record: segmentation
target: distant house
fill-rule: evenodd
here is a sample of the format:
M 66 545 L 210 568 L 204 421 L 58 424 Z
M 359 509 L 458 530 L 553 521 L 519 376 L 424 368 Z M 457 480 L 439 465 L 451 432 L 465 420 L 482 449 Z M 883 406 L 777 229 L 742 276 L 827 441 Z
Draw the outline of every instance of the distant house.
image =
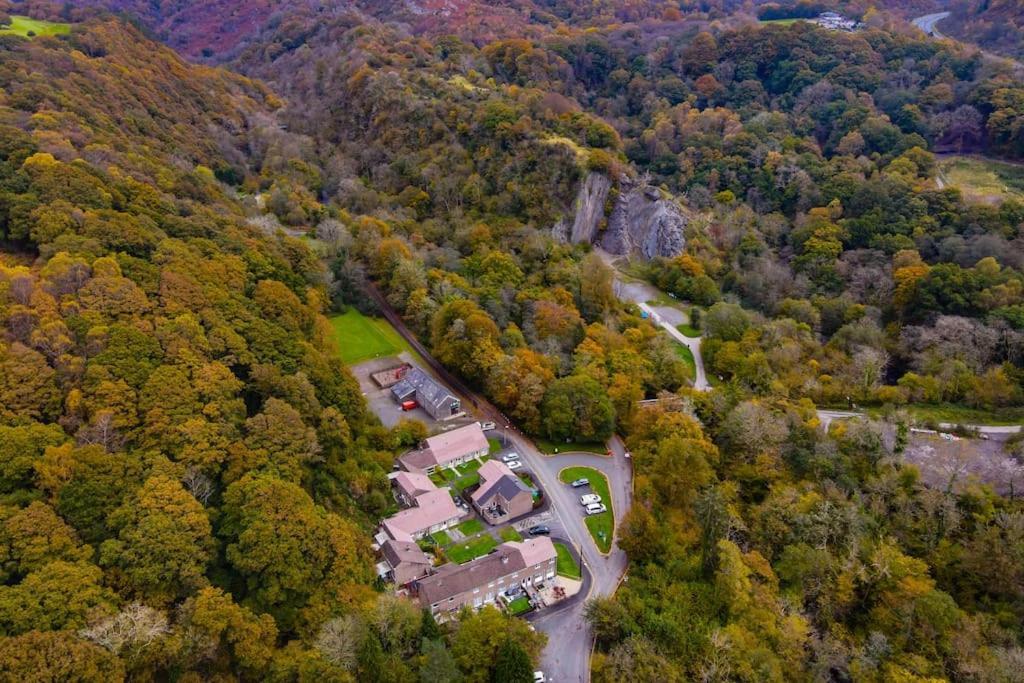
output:
M 415 580 L 423 578 L 429 574 L 432 568 L 432 560 L 419 547 L 415 542 L 388 540 L 381 547 L 381 562 L 378 566 L 379 575 L 399 586 L 404 586 Z
M 493 525 L 531 512 L 533 508 L 533 492 L 503 462 L 491 460 L 484 463 L 479 469 L 480 485 L 471 495 L 472 503 L 484 520 Z
M 402 376 L 400 380 L 391 386 L 392 398 L 400 404 L 413 399 L 429 414 L 436 420 L 443 420 L 462 415 L 461 400 L 445 387 L 436 381 L 419 368 L 410 367 Z
M 427 535 L 447 529 L 459 523 L 462 514 L 447 490 L 436 488 L 431 481 L 432 489 L 421 492 L 413 498 L 412 506 L 402 510 L 381 522 L 381 529 L 387 538 L 397 541 L 415 541 Z
M 493 602 L 500 593 L 519 586 L 531 586 L 555 578 L 557 554 L 552 541 L 544 536 L 519 542 L 508 542 L 501 545 L 491 553 L 461 565 L 451 564 L 443 565 L 435 573 L 413 582 L 410 589 L 424 607 L 429 607 L 435 616 L 443 617 L 456 613 L 464 606 L 478 608 Z
M 400 457 L 398 461 L 401 467 L 408 472 L 414 472 L 430 474 L 440 467 L 455 466 L 488 454 L 489 444 L 479 422 L 476 422 L 426 439 L 421 448 L 407 453 Z

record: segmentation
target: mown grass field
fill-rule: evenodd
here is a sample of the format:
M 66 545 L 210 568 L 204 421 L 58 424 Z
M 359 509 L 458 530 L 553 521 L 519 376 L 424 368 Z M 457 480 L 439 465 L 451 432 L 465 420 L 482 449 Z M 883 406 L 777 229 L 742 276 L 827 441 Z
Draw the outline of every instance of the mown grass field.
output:
M 348 365 L 355 364 L 369 359 L 397 354 L 406 348 L 405 342 L 395 330 L 383 318 L 372 318 L 364 315 L 352 307 L 346 312 L 330 318 L 335 340 L 341 360 Z
M 994 203 L 1009 199 L 1024 200 L 1024 167 L 976 157 L 960 156 L 951 156 L 939 159 L 939 168 L 941 176 L 947 186 L 959 188 L 966 199 L 979 202 Z
M 25 37 L 38 36 L 50 36 L 70 33 L 71 25 L 67 23 L 50 22 L 19 15 L 11 15 L 11 24 L 0 28 L 0 34 L 12 34 Z
M 578 580 L 582 577 L 579 563 L 574 558 L 569 549 L 563 543 L 554 543 L 557 554 L 557 573 L 568 578 Z
M 1024 424 L 1024 408 L 1009 408 L 994 410 L 981 410 L 953 404 L 939 404 L 935 405 L 921 404 L 912 404 L 903 407 L 906 411 L 916 419 L 923 422 L 928 421 L 939 423 L 990 425 L 995 426 L 1003 426 Z M 870 407 L 865 411 L 871 416 L 876 417 L 881 416 L 883 408 Z
M 571 467 L 563 469 L 558 476 L 562 482 L 567 484 L 579 478 L 587 478 L 589 482 L 589 488 L 574 489 L 574 494 L 581 495 L 592 492 L 600 496 L 603 504 L 607 507 L 607 511 L 597 515 L 587 515 L 584 509 L 580 506 L 580 514 L 585 515 L 585 522 L 596 545 L 602 553 L 608 553 L 611 547 L 614 528 L 614 511 L 608 482 L 604 474 L 594 468 L 586 467 Z

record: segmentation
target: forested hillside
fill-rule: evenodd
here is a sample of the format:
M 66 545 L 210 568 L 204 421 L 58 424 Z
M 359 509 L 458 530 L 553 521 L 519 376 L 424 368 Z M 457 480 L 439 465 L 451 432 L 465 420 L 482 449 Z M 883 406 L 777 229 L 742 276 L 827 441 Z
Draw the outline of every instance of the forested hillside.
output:
M 967 454 L 953 455 L 938 486 L 905 459 L 914 415 L 940 411 L 1019 421 L 1024 395 L 1024 208 L 1015 189 L 975 202 L 942 172 L 945 160 L 970 154 L 1024 160 L 1024 85 L 1013 71 L 963 47 L 894 29 L 884 16 L 849 34 L 802 23 L 760 25 L 731 3 L 535 1 L 525 2 L 266 3 L 108 3 L 193 57 L 225 62 L 232 71 L 189 64 L 116 18 L 45 3 L 22 5 L 43 17 L 83 20 L 65 37 L 0 37 L 0 325 L 0 671 L 13 680 L 83 671 L 83 678 L 492 681 L 508 633 L 534 658 L 544 636 L 489 609 L 444 629 L 375 585 L 368 530 L 391 506 L 386 473 L 422 430 L 381 427 L 336 356 L 323 312 L 372 305 L 365 287 L 376 286 L 440 361 L 499 406 L 525 433 L 557 442 L 600 443 L 617 431 L 634 456 L 636 503 L 617 533 L 631 568 L 617 595 L 590 604 L 596 681 L 771 680 L 1012 681 L 1024 676 L 1024 513 L 1012 480 L 983 483 L 967 475 Z M 594 249 L 622 195 L 637 186 L 687 218 L 677 254 L 620 265 L 685 313 L 715 386 L 699 393 L 680 347 L 617 293 L 613 268 Z M 596 208 L 595 239 L 567 240 L 555 227 L 574 221 L 587 183 L 609 189 Z M 875 418 L 821 427 L 820 406 L 869 408 Z M 1021 461 L 1021 440 L 1008 441 L 1007 478 Z
M 376 427 L 349 372 L 337 361 L 325 318 L 326 294 L 320 264 L 299 240 L 264 234 L 248 224 L 236 186 L 288 157 L 281 131 L 269 123 L 278 104 L 263 86 L 221 70 L 192 66 L 118 21 L 78 26 L 66 39 L 0 37 L 0 80 L 5 91 L 0 176 L 0 520 L 0 679 L 109 681 L 136 678 L 365 680 L 359 671 L 386 669 L 399 678 L 421 661 L 403 661 L 439 635 L 411 604 L 377 599 L 367 531 L 387 504 L 385 476 L 402 435 Z M 460 631 L 464 649 L 479 655 L 475 628 L 493 628 L 495 615 L 483 615 Z M 443 644 L 423 659 L 455 667 Z M 538 640 L 533 633 L 523 636 L 523 648 Z

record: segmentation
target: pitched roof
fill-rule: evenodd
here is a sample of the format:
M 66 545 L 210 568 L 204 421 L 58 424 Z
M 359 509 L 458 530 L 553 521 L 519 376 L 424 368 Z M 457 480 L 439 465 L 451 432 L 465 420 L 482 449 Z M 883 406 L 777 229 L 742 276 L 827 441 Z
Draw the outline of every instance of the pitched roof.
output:
M 409 470 L 425 470 L 435 466 L 443 466 L 450 462 L 473 453 L 486 452 L 490 448 L 479 422 L 476 422 L 426 439 L 426 447 L 406 453 L 398 459 Z
M 486 502 L 500 494 L 506 501 L 510 501 L 521 492 L 532 493 L 530 489 L 518 478 L 506 464 L 495 460 L 488 460 L 478 470 L 480 477 L 480 486 L 471 495 L 472 501 L 478 505 L 486 505 Z
M 447 402 L 457 398 L 454 394 L 419 368 L 413 367 L 406 371 L 401 380 L 392 386 L 392 392 L 399 400 L 403 400 L 415 393 L 420 404 L 429 404 L 435 408 L 443 406 Z
M 526 540 L 520 543 L 508 542 L 503 544 L 490 554 L 461 565 L 451 564 L 444 565 L 434 574 L 418 581 L 418 591 L 421 599 L 428 603 L 433 604 L 475 588 L 479 588 L 500 578 L 552 559 L 557 555 L 551 540 L 545 537 Z
M 405 541 L 388 540 L 381 547 L 382 554 L 392 568 L 397 567 L 402 564 L 430 565 L 432 564 L 430 559 L 415 542 Z
M 444 463 L 453 460 L 471 453 L 489 450 L 489 444 L 479 422 L 475 422 L 459 428 L 430 437 L 426 439 L 427 447 L 433 454 L 438 463 Z
M 414 498 L 421 494 L 437 489 L 437 486 L 430 480 L 428 476 L 421 473 L 401 471 L 397 473 L 393 478 L 394 482 L 404 494 L 410 498 Z
M 416 505 L 400 511 L 391 517 L 384 520 L 381 525 L 393 539 L 401 541 L 413 541 L 416 534 L 427 531 L 430 527 L 460 516 L 460 512 L 449 494 L 446 490 L 437 489 L 421 494 L 415 498 Z

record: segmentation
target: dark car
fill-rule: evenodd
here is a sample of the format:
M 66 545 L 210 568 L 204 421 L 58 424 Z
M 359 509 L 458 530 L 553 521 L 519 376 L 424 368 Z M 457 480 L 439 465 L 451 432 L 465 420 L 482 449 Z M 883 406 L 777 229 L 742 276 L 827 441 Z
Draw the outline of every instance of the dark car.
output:
M 532 527 L 528 529 L 528 533 L 535 536 L 538 535 L 550 535 L 551 531 L 547 525 L 538 525 Z

